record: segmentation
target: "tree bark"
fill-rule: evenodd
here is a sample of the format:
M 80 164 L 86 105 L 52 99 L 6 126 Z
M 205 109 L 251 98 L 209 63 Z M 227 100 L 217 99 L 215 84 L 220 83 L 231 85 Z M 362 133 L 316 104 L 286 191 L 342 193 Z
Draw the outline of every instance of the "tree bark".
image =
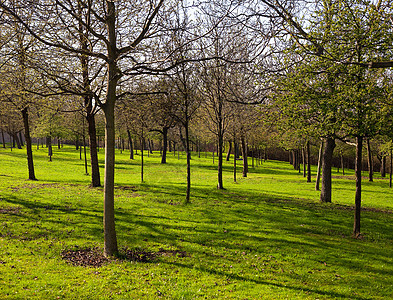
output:
M 162 133 L 163 139 L 163 147 L 162 151 L 161 164 L 166 164 L 167 153 L 168 143 L 168 132 L 169 128 L 167 127 L 163 127 Z
M 373 182 L 373 168 L 372 155 L 371 150 L 370 143 L 369 139 L 366 140 L 368 159 L 368 163 L 369 177 L 369 181 L 372 182 Z
M 88 175 L 88 167 L 87 160 L 86 145 L 86 138 L 84 133 L 83 136 L 83 142 L 84 156 L 85 172 L 86 175 Z
M 310 150 L 310 143 L 311 142 L 307 141 L 306 146 L 307 165 L 307 182 L 311 182 L 311 159 L 310 155 L 311 157 Z
M 129 139 L 130 151 L 130 159 L 133 160 L 134 158 L 133 147 L 134 149 L 133 144 L 133 142 L 130 130 L 127 129 L 128 139 Z
M 307 167 L 306 169 L 306 158 L 305 147 L 302 147 L 302 154 L 303 170 L 303 177 L 306 177 L 307 176 L 306 171 Z
M 108 46 L 108 61 L 107 65 L 108 69 L 106 101 L 103 109 L 105 117 L 105 168 L 104 191 L 104 217 L 103 221 L 104 229 L 104 256 L 116 256 L 118 253 L 117 239 L 115 225 L 114 194 L 114 180 L 115 158 L 115 118 L 114 113 L 116 98 L 116 93 L 117 83 L 120 77 L 120 73 L 116 64 L 118 56 L 116 48 L 116 34 L 115 30 L 116 26 L 115 6 L 115 2 L 110 1 L 106 1 L 107 9 L 106 23 L 107 25 L 109 45 Z
M 49 160 L 51 163 L 52 159 L 53 152 L 52 149 L 52 140 L 51 136 L 48 136 L 46 140 L 47 142 L 48 152 Z
M 28 112 L 28 108 L 26 107 L 21 111 L 22 113 L 23 121 L 24 125 L 25 135 L 26 146 L 27 156 L 28 165 L 29 179 L 32 180 L 36 180 L 34 168 L 33 156 L 32 149 L 32 145 L 30 133 L 29 121 Z
M 331 202 L 332 183 L 331 180 L 331 172 L 333 156 L 333 152 L 336 145 L 335 144 L 335 140 L 332 138 L 326 138 L 325 141 L 325 146 L 323 151 L 322 166 L 322 183 L 320 199 L 321 202 Z
M 340 153 L 341 166 L 342 170 L 342 175 L 345 175 L 344 163 L 344 159 L 342 151 Z
M 355 205 L 354 222 L 353 233 L 353 237 L 357 238 L 360 234 L 360 227 L 361 205 L 361 186 L 362 164 L 362 150 L 363 138 L 361 137 L 357 137 L 356 154 L 356 164 L 355 168 L 356 180 L 356 184 Z
M 91 172 L 91 186 L 93 187 L 97 187 L 101 186 L 100 175 L 99 165 L 98 161 L 97 144 L 97 138 L 95 121 L 95 117 L 93 113 L 91 112 L 92 107 L 88 107 L 86 111 L 91 111 L 86 114 L 86 118 L 88 125 L 88 130 L 90 145 L 90 150 Z
M 229 147 L 226 157 L 226 161 L 229 161 L 230 160 L 230 156 L 232 149 L 232 141 L 230 140 L 227 142 L 229 143 Z
M 234 168 L 233 172 L 234 178 L 234 182 L 236 183 L 237 181 L 236 174 L 237 176 L 236 171 L 237 171 L 236 168 L 237 168 L 236 163 L 237 163 L 236 154 L 237 144 L 235 138 L 234 140 L 234 165 L 233 164 Z
M 391 189 L 392 185 L 393 169 L 393 150 L 390 150 L 390 163 L 389 178 L 389 186 Z
M 223 182 L 223 156 L 222 152 L 223 142 L 223 137 L 221 129 L 218 138 L 218 178 L 218 182 L 217 189 L 224 189 Z
M 247 145 L 244 136 L 241 136 L 242 149 L 243 165 L 243 172 L 242 176 L 245 177 L 247 177 L 248 171 L 248 160 L 247 149 Z
M 3 148 L 6 148 L 5 137 L 4 136 L 4 132 L 2 129 L 2 138 Z
M 382 178 L 386 177 L 386 157 L 384 154 L 381 159 L 381 167 L 380 169 L 381 177 L 384 177 Z
M 318 191 L 320 190 L 319 185 L 320 187 L 321 170 L 322 166 L 322 158 L 323 148 L 324 144 L 322 140 L 319 148 L 318 163 L 317 170 L 316 181 L 315 190 Z
M 17 133 L 12 133 L 13 141 L 13 146 L 15 149 L 15 142 L 18 149 L 22 149 L 22 147 Z
M 189 133 L 189 129 L 188 118 L 187 121 L 185 123 L 185 136 L 186 134 L 185 141 L 186 149 L 187 169 L 187 183 L 186 198 L 185 202 L 186 204 L 190 203 L 190 199 L 191 183 L 191 155 L 190 148 Z
M 22 132 L 20 130 L 19 132 L 19 138 L 21 147 L 25 146 L 24 145 L 22 136 Z

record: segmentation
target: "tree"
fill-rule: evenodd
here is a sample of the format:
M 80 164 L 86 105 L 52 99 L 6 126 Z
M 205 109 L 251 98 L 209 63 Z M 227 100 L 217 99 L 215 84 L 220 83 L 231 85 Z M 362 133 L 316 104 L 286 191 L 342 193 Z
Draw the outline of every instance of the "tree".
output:
M 104 254 L 109 257 L 118 253 L 114 211 L 114 185 L 115 143 L 114 109 L 117 97 L 117 89 L 119 81 L 124 76 L 130 75 L 143 65 L 135 61 L 137 52 L 143 51 L 137 46 L 144 43 L 154 27 L 159 26 L 155 21 L 164 1 L 145 1 L 135 4 L 126 2 L 102 1 L 88 1 L 80 0 L 75 3 L 62 0 L 51 3 L 36 1 L 25 1 L 21 7 L 23 11 L 29 10 L 36 22 L 29 24 L 25 21 L 24 15 L 14 9 L 9 5 L 9 1 L 0 2 L 0 8 L 19 22 L 35 39 L 49 47 L 59 49 L 77 57 L 81 55 L 99 59 L 105 69 L 105 100 L 96 99 L 104 112 L 106 124 L 105 143 L 105 172 L 104 195 Z M 86 50 L 75 45 L 80 44 L 67 40 L 66 37 L 78 37 L 81 33 L 79 27 L 80 23 L 91 35 L 90 44 L 92 48 Z M 86 23 L 81 14 L 90 14 L 92 23 Z M 132 18 L 128 17 L 133 15 L 138 17 Z M 78 6 L 82 8 L 78 12 Z

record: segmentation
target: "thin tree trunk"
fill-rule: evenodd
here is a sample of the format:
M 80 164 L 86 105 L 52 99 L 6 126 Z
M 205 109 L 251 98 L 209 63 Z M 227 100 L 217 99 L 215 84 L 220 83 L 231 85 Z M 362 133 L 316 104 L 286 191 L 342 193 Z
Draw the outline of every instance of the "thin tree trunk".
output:
M 217 189 L 224 189 L 223 182 L 223 156 L 222 152 L 223 142 L 223 137 L 221 133 L 220 133 L 218 137 L 218 177 L 218 182 Z
M 355 170 L 356 178 L 356 184 L 355 205 L 354 222 L 353 233 L 353 237 L 357 238 L 360 234 L 360 227 L 361 205 L 361 186 L 362 164 L 362 150 L 363 138 L 361 137 L 357 137 L 356 156 L 356 166 Z
M 341 150 L 340 155 L 341 161 L 342 175 L 345 175 L 344 164 L 344 160 L 343 153 Z
M 254 168 L 254 148 L 253 146 L 251 150 L 252 164 L 252 168 Z
M 98 149 L 97 140 L 97 135 L 96 130 L 95 117 L 93 113 L 87 113 L 86 118 L 88 125 L 88 132 L 90 144 L 90 150 L 89 148 L 90 153 L 91 173 L 91 186 L 93 187 L 97 187 L 101 186 L 100 175 L 99 165 L 98 158 L 98 154 L 97 147 Z M 87 107 L 87 110 L 91 111 L 92 107 Z
M 303 169 L 303 176 L 305 179 L 307 175 L 306 172 L 306 160 L 305 147 L 302 147 L 302 153 Z
M 88 167 L 87 160 L 86 145 L 86 141 L 85 134 L 83 134 L 83 140 L 84 156 L 85 172 L 86 175 L 88 175 Z
M 367 147 L 368 161 L 369 179 L 370 182 L 373 182 L 373 169 L 372 156 L 370 144 L 370 141 L 367 137 L 366 143 Z
M 127 130 L 128 137 L 129 141 L 130 151 L 130 159 L 134 160 L 132 159 L 134 159 L 133 147 L 133 143 L 131 135 L 130 130 Z
M 323 148 L 324 144 L 322 140 L 320 146 L 319 150 L 318 161 L 317 172 L 316 181 L 315 190 L 318 191 L 320 190 L 319 185 L 320 187 L 321 170 L 322 166 L 322 158 Z
M 325 145 L 323 153 L 322 166 L 322 183 L 320 199 L 321 202 L 331 202 L 332 183 L 331 178 L 331 171 L 332 165 L 333 153 L 335 146 L 335 140 L 332 138 L 326 138 L 325 141 Z
M 230 160 L 230 156 L 232 149 L 232 141 L 230 140 L 227 142 L 229 143 L 229 147 L 226 157 L 226 161 L 229 161 Z
M 32 149 L 32 144 L 31 140 L 29 122 L 28 113 L 28 109 L 26 106 L 22 111 L 23 120 L 24 124 L 25 134 L 26 147 L 27 155 L 28 166 L 29 178 L 31 180 L 36 180 L 34 168 L 33 156 Z
M 391 189 L 392 185 L 393 165 L 393 150 L 390 150 L 390 163 L 389 178 L 389 186 Z
M 141 154 L 141 181 L 143 184 L 144 180 L 144 139 L 143 134 L 144 130 L 143 129 L 143 125 L 141 131 L 142 134 L 140 144 L 141 142 L 141 150 L 140 148 Z
M 233 170 L 234 174 L 233 173 L 234 177 L 234 182 L 236 183 L 237 181 L 236 174 L 237 176 L 236 171 L 237 171 L 236 168 L 237 168 L 236 163 L 237 163 L 236 154 L 237 144 L 235 138 L 234 141 L 234 153 L 235 151 L 234 156 L 234 172 Z
M 384 154 L 381 159 L 381 167 L 380 169 L 381 177 L 385 178 L 386 176 L 386 157 Z
M 2 138 L 3 148 L 6 148 L 5 138 L 3 129 L 2 132 Z
M 52 150 L 52 140 L 51 136 L 48 136 L 47 138 L 48 154 L 50 163 L 52 160 L 53 151 Z
M 25 146 L 24 145 L 22 136 L 22 132 L 20 130 L 19 134 L 19 138 L 21 147 Z
M 187 183 L 186 198 L 185 202 L 186 204 L 190 203 L 191 182 L 191 154 L 190 149 L 189 132 L 189 128 L 188 119 L 187 122 L 185 124 L 185 133 L 186 137 L 185 138 L 186 150 L 187 170 Z
M 15 143 L 16 141 L 16 145 L 18 149 L 22 149 L 21 143 L 19 137 L 18 139 L 18 135 L 19 134 L 15 133 L 13 135 L 14 140 L 13 138 L 14 146 L 15 149 Z
M 241 136 L 242 151 L 243 163 L 243 172 L 242 176 L 245 177 L 247 177 L 248 169 L 248 164 L 247 147 L 246 142 L 244 136 Z
M 310 150 L 310 143 L 311 142 L 307 141 L 306 145 L 306 149 L 307 165 L 307 182 L 311 182 L 311 159 L 310 155 L 311 157 Z
M 162 155 L 161 160 L 161 164 L 166 164 L 167 153 L 168 143 L 168 127 L 164 127 L 162 131 L 163 141 Z

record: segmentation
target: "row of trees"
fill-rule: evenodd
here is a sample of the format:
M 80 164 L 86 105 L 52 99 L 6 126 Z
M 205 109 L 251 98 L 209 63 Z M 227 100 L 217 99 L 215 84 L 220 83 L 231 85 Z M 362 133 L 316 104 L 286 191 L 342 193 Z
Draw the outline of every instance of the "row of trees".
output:
M 137 0 L 133 1 L 87 0 L 26 1 L 4 0 L 0 2 L 1 16 L 1 83 L 2 126 L 12 133 L 18 131 L 11 128 L 20 113 L 24 126 L 30 179 L 35 179 L 30 133 L 29 112 L 34 111 L 36 130 L 46 136 L 55 136 L 55 121 L 60 112 L 68 112 L 72 119 L 86 121 L 90 147 L 92 186 L 101 186 L 98 164 L 96 116 L 103 117 L 105 124 L 104 225 L 104 253 L 109 256 L 118 253 L 114 214 L 114 178 L 116 131 L 126 132 L 132 149 L 132 136 L 144 137 L 148 131 L 162 134 L 164 164 L 169 135 L 175 131 L 187 155 L 187 183 L 186 202 L 190 202 L 191 174 L 191 135 L 198 137 L 196 143 L 208 140 L 209 132 L 216 140 L 218 159 L 218 188 L 223 190 L 222 166 L 224 140 L 241 145 L 245 177 L 247 173 L 247 141 L 254 145 L 265 145 L 271 139 L 279 140 L 286 149 L 299 149 L 299 143 L 308 150 L 311 142 L 320 139 L 324 140 L 321 201 L 331 202 L 331 161 L 337 139 L 356 146 L 356 184 L 354 237 L 360 234 L 361 172 L 363 141 L 374 138 L 391 142 L 391 72 L 384 67 L 390 67 L 392 37 L 389 1 L 369 2 L 358 0 L 326 0 L 313 3 L 298 1 L 213 1 L 209 3 L 194 1 Z

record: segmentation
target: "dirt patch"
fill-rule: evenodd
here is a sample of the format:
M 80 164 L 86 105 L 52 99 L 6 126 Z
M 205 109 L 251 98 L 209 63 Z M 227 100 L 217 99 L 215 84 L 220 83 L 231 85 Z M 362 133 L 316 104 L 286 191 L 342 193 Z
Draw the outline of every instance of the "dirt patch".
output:
M 103 251 L 96 247 L 97 248 L 91 248 L 76 250 L 65 250 L 61 253 L 61 257 L 68 262 L 76 266 L 82 266 L 86 267 L 89 266 L 96 267 L 100 267 L 110 260 L 103 255 Z
M 19 214 L 20 212 L 20 208 L 18 207 L 12 207 L 10 208 L 0 208 L 0 214 Z
M 160 256 L 173 256 L 181 258 L 187 257 L 189 256 L 187 252 L 179 250 L 168 250 L 160 249 L 156 252 L 149 251 L 142 249 L 134 249 L 124 248 L 120 251 L 121 253 L 119 258 L 108 258 L 103 255 L 103 250 L 97 247 L 93 248 L 90 248 L 74 250 L 64 250 L 61 254 L 62 259 L 73 265 L 77 266 L 90 267 L 100 267 L 111 261 L 129 261 L 146 263 L 153 262 Z

